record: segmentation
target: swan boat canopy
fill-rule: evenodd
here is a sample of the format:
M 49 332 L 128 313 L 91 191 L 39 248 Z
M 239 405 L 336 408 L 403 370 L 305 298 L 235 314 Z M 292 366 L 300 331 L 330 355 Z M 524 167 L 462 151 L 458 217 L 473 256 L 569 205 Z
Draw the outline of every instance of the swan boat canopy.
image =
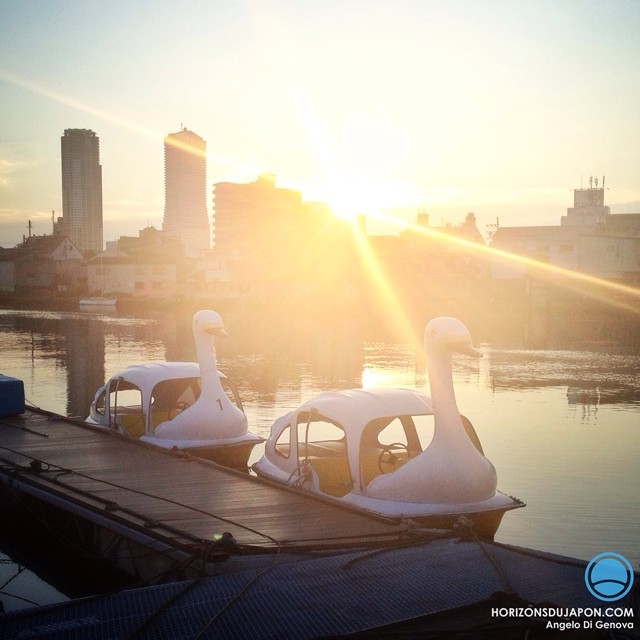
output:
M 167 449 L 176 449 L 211 459 L 226 466 L 245 468 L 251 451 L 262 439 L 248 432 L 248 424 L 237 389 L 225 375 L 217 369 L 214 341 L 216 336 L 225 335 L 220 316 L 213 311 L 200 311 L 194 315 L 193 328 L 199 362 L 153 362 L 130 366 L 115 375 L 97 391 L 86 422 Z
M 393 388 L 355 389 L 322 393 L 274 422 L 263 457 L 251 467 L 258 475 L 347 504 L 354 508 L 394 518 L 412 519 L 423 526 L 451 529 L 465 516 L 479 535 L 492 539 L 505 512 L 524 505 L 520 501 L 496 490 L 497 479 L 494 467 L 485 456 L 472 423 L 458 412 L 453 391 L 451 351 L 481 355 L 472 348 L 469 333 L 461 322 L 451 318 L 438 318 L 427 325 L 425 340 L 432 397 L 418 390 Z

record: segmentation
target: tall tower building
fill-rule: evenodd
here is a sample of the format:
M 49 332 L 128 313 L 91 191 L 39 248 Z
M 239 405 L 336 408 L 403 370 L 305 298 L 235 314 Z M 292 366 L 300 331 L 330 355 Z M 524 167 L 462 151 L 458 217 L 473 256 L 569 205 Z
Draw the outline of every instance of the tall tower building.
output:
M 165 207 L 163 223 L 163 231 L 183 240 L 185 253 L 189 255 L 195 255 L 210 248 L 210 227 L 207 209 L 206 174 L 206 142 L 199 136 L 185 128 L 178 132 L 168 135 L 164 140 L 165 166 Z
M 84 251 L 103 251 L 102 170 L 99 157 L 99 139 L 93 131 L 86 129 L 66 129 L 61 139 L 62 199 L 64 228 L 78 248 Z

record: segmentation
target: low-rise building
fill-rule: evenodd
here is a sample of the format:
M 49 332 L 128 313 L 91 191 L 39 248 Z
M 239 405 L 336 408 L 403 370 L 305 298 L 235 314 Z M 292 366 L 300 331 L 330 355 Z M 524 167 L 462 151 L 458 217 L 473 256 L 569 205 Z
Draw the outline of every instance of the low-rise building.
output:
M 87 268 L 88 278 L 88 290 L 90 295 L 148 297 L 164 297 L 173 296 L 178 292 L 177 277 L 177 264 L 170 259 L 162 259 L 147 257 L 137 257 L 133 258 L 123 253 L 109 255 L 105 253 L 94 257 L 89 263 Z
M 595 188 L 592 183 L 588 189 L 578 189 L 574 191 L 574 204 L 561 219 L 561 225 L 554 226 L 499 227 L 493 236 L 492 247 L 559 268 L 557 275 L 562 276 L 562 269 L 576 271 L 603 279 L 622 280 L 636 280 L 640 278 L 640 214 L 611 214 L 609 207 L 604 205 L 604 187 L 597 188 L 597 181 Z M 498 257 L 493 261 L 492 273 L 495 278 L 523 278 L 530 268 L 526 261 L 521 262 Z
M 218 267 L 209 271 L 209 285 L 226 289 L 230 295 L 261 295 L 278 293 L 284 296 L 313 293 L 317 295 L 329 289 L 336 295 L 347 285 L 345 279 L 350 277 L 350 269 L 354 262 L 353 234 L 349 223 L 336 217 L 325 202 L 305 202 L 300 191 L 276 186 L 276 176 L 264 173 L 253 182 L 241 184 L 222 182 L 214 185 L 215 257 Z
M 50 235 L 29 236 L 19 245 L 13 249 L 14 292 L 18 293 L 41 292 L 59 293 L 81 291 L 85 285 L 86 279 L 82 253 L 74 243 L 66 236 Z M 9 290 L 9 286 L 5 284 L 5 290 Z
M 458 224 L 449 224 L 438 227 L 430 226 L 428 214 L 422 212 L 418 214 L 416 223 L 403 231 L 397 236 L 368 236 L 368 243 L 378 262 L 383 265 L 386 272 L 395 276 L 411 286 L 423 284 L 426 276 L 467 277 L 478 275 L 481 261 L 479 253 L 474 249 L 475 245 L 484 247 L 485 243 L 478 229 L 474 213 L 468 213 L 464 221 Z
M 7 249 L 0 247 L 0 292 L 11 293 L 15 291 L 15 249 L 11 248 Z

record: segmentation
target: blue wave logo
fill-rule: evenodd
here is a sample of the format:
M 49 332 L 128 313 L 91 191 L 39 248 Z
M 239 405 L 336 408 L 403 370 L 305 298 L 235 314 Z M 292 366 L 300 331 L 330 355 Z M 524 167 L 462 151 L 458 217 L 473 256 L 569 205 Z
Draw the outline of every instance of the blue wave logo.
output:
M 622 555 L 612 552 L 605 552 L 592 558 L 585 570 L 585 583 L 590 593 L 599 600 L 610 602 L 619 600 L 628 594 L 633 585 L 634 579 L 633 569 L 629 561 Z

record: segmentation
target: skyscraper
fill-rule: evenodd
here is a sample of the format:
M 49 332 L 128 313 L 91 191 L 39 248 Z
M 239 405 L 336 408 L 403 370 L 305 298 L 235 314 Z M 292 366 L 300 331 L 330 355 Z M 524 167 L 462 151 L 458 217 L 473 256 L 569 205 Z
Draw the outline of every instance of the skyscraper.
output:
M 102 251 L 103 245 L 102 170 L 99 157 L 99 139 L 93 131 L 86 129 L 66 129 L 61 139 L 62 197 L 64 227 L 75 244 L 81 251 Z
M 163 225 L 164 232 L 182 239 L 186 255 L 195 255 L 210 248 L 210 227 L 207 209 L 206 174 L 206 142 L 199 136 L 185 128 L 178 132 L 168 135 L 164 140 L 165 160 L 165 207 Z

